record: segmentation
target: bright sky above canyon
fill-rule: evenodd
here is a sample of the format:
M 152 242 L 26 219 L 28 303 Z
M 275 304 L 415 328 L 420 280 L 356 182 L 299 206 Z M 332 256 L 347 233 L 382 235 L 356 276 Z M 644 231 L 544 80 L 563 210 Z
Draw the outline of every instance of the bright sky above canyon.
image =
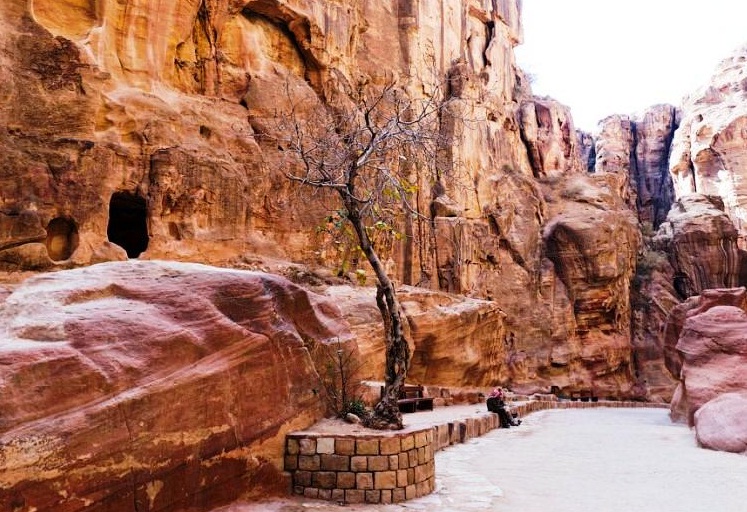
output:
M 742 0 L 633 0 L 618 1 L 581 0 L 523 0 L 524 44 L 516 49 L 520 66 L 534 76 L 533 91 L 539 95 L 548 95 L 571 107 L 576 127 L 594 132 L 598 121 L 611 114 L 632 114 L 658 102 L 679 105 L 683 97 L 706 83 L 719 62 L 730 55 L 735 48 L 747 42 L 747 3 Z

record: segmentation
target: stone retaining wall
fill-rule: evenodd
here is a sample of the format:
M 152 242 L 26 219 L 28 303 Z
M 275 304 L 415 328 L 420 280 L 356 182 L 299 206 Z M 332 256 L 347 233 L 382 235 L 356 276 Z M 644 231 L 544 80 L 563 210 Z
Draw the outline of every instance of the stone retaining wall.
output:
M 497 414 L 485 411 L 484 413 L 423 428 L 389 432 L 357 434 L 327 434 L 315 432 L 296 432 L 286 436 L 285 470 L 291 474 L 294 493 L 313 498 L 349 503 L 394 503 L 427 495 L 434 490 L 435 469 L 434 452 L 454 444 L 463 443 L 473 438 L 481 436 L 500 425 Z M 611 401 L 591 402 L 534 400 L 509 405 L 521 417 L 540 410 L 557 409 L 582 409 L 600 407 L 628 408 L 635 407 L 654 407 L 669 408 L 668 404 Z
M 423 429 L 360 435 L 335 435 L 316 433 L 294 433 L 286 437 L 285 470 L 292 473 L 293 492 L 308 497 L 350 503 L 394 503 L 427 495 L 433 491 L 435 474 L 434 453 L 434 428 L 428 427 Z

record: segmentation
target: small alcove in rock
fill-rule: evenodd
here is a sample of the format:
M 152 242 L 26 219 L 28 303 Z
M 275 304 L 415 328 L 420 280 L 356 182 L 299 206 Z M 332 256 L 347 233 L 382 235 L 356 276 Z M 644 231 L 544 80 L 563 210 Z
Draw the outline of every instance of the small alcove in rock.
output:
M 112 195 L 109 208 L 109 220 L 107 230 L 107 236 L 109 241 L 125 249 L 129 258 L 136 258 L 147 249 L 149 241 L 147 223 L 147 204 L 145 199 L 133 193 L 127 192 L 117 192 Z
M 66 217 L 56 217 L 49 222 L 46 229 L 47 234 L 45 244 L 49 257 L 55 261 L 61 261 L 69 259 L 78 246 L 79 238 L 77 226 L 73 219 Z

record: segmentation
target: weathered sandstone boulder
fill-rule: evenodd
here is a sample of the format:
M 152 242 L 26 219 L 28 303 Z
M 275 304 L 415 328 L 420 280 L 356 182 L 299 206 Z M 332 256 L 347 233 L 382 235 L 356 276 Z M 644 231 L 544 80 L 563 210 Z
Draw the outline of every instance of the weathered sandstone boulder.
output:
M 51 512 L 87 510 L 206 510 L 236 498 L 283 490 L 280 458 L 286 432 L 308 426 L 322 417 L 326 409 L 317 392 L 320 388 L 317 372 L 308 348 L 351 337 L 345 321 L 334 304 L 281 278 L 260 273 L 219 269 L 195 264 L 155 262 L 108 263 L 33 277 L 20 285 L 0 305 L 0 510 Z
M 739 393 L 725 393 L 704 404 L 695 414 L 694 421 L 697 441 L 703 447 L 715 450 L 743 454 L 747 454 L 747 423 L 744 419 L 747 415 L 747 392 Z
M 654 246 L 667 253 L 675 270 L 674 287 L 683 299 L 698 294 L 703 290 L 711 288 L 729 288 L 739 284 L 741 256 L 737 244 L 737 230 L 725 212 L 723 204 L 719 197 L 691 194 L 681 198 L 676 201 L 654 239 Z
M 745 372 L 747 372 L 747 346 L 743 343 L 744 333 L 747 326 L 747 314 L 744 309 L 730 305 L 720 305 L 720 303 L 733 303 L 735 299 L 739 299 L 740 305 L 744 308 L 744 289 L 722 293 L 714 292 L 709 300 L 702 300 L 698 307 L 690 311 L 685 321 L 676 348 L 681 358 L 681 368 L 678 376 L 681 388 L 676 401 L 672 405 L 673 411 L 684 411 L 688 424 L 693 425 L 695 412 L 711 400 L 726 393 L 745 391 Z
M 706 311 L 715 306 L 731 306 L 747 310 L 747 292 L 744 287 L 728 289 L 718 289 L 704 290 L 700 295 L 691 297 L 674 307 L 667 319 L 664 328 L 665 347 L 664 345 L 665 361 L 667 368 L 675 378 L 679 378 L 682 367 L 682 357 L 676 348 L 686 320 L 690 317 Z

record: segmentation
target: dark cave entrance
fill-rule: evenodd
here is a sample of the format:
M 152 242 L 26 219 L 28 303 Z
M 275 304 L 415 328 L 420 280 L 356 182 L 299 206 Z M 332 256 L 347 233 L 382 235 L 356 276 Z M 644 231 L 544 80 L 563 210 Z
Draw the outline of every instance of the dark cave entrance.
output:
M 46 230 L 47 234 L 45 244 L 49 257 L 55 261 L 61 261 L 69 259 L 78 246 L 79 240 L 77 225 L 72 219 L 64 217 L 58 217 L 51 220 L 47 226 Z
M 112 195 L 109 208 L 109 220 L 107 230 L 107 234 L 109 241 L 124 248 L 129 258 L 136 258 L 147 249 L 149 241 L 147 225 L 147 207 L 145 199 L 133 193 L 127 192 L 117 192 Z

